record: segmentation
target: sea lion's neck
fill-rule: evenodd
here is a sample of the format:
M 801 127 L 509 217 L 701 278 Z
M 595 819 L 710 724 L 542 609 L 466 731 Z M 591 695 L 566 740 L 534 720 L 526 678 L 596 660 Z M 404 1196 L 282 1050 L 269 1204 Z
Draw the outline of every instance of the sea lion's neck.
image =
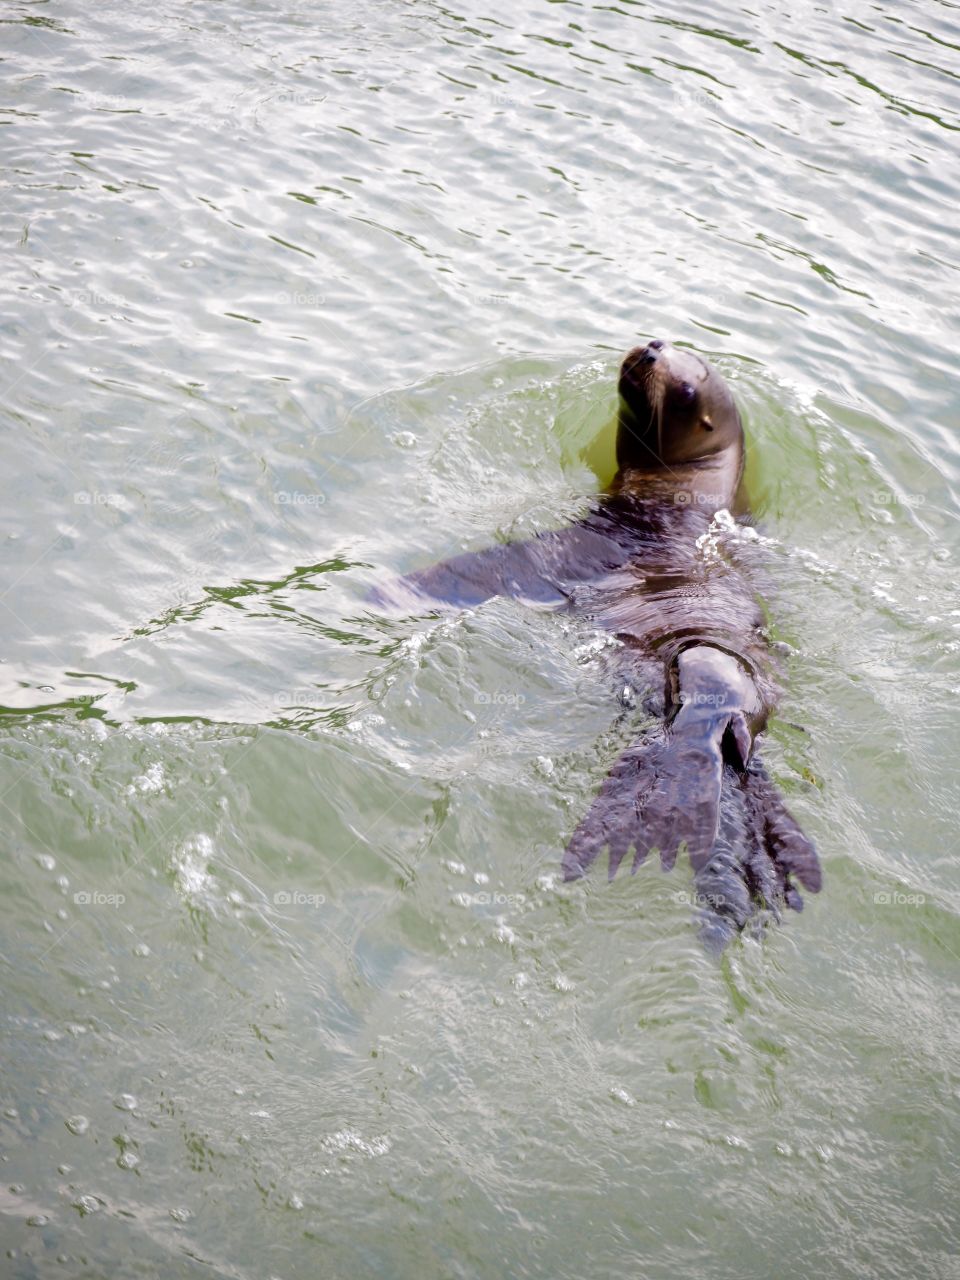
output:
M 743 448 L 737 442 L 706 457 L 674 465 L 660 464 L 649 467 L 624 467 L 616 475 L 610 489 L 611 496 L 626 496 L 673 503 L 679 506 L 688 506 L 710 514 L 722 509 L 733 509 L 737 505 L 737 494 L 743 467 Z

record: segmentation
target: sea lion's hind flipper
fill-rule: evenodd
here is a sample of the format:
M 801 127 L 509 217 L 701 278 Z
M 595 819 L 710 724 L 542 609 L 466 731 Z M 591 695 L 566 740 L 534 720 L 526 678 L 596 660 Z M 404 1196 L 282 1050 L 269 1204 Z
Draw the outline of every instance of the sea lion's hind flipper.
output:
M 822 872 L 816 848 L 801 829 L 787 809 L 782 796 L 756 757 L 742 776 L 742 786 L 746 799 L 753 847 L 744 867 L 755 893 L 769 907 L 781 900 L 794 910 L 802 911 L 803 901 L 793 882 L 794 876 L 809 893 L 819 892 L 822 884 Z
M 634 743 L 618 758 L 605 779 L 598 794 L 570 840 L 562 861 L 564 879 L 568 881 L 582 877 L 602 851 L 608 847 L 610 852 L 610 879 L 614 876 L 622 860 L 639 837 L 641 804 L 655 783 L 664 743 L 663 735 L 651 735 Z
M 804 904 L 792 877 L 813 893 L 819 890 L 822 876 L 816 851 L 787 810 L 783 800 L 754 753 L 745 768 L 730 752 L 723 769 L 719 829 L 713 853 L 695 875 L 695 890 L 699 913 L 701 938 L 708 949 L 718 955 L 735 935 L 754 923 L 761 929 L 770 918 L 780 923 L 784 905 L 800 912 Z
M 658 850 L 664 870 L 671 870 L 681 849 L 685 847 L 697 872 L 709 861 L 717 836 L 723 762 L 721 744 L 728 719 L 719 716 L 712 723 L 670 728 L 665 734 L 649 737 L 632 744 L 613 766 L 589 810 L 569 842 L 562 863 L 565 880 L 580 878 L 606 846 L 610 851 L 609 875 L 612 880 L 628 851 L 635 850 L 631 871 L 635 872 L 651 851 Z

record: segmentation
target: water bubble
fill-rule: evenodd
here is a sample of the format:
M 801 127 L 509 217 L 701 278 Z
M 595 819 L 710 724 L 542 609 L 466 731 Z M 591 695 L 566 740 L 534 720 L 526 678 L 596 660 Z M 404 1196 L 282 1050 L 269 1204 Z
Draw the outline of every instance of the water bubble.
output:
M 137 1100 L 134 1095 L 126 1093 L 121 1093 L 114 1101 L 114 1106 L 120 1110 L 131 1112 L 137 1107 Z
M 742 1139 L 735 1135 L 726 1135 L 724 1140 L 728 1146 L 743 1149 L 749 1149 L 747 1143 Z
M 322 1140 L 322 1145 L 326 1150 L 343 1152 L 356 1151 L 369 1156 L 378 1156 L 387 1154 L 390 1150 L 392 1145 L 390 1138 L 385 1135 L 365 1139 L 354 1131 L 345 1130 L 328 1136 Z
M 161 792 L 166 785 L 166 781 L 163 764 L 159 762 L 154 762 L 147 768 L 143 774 L 135 778 L 127 790 L 127 794 L 132 794 L 135 790 L 145 794 Z
M 82 1136 L 88 1132 L 90 1125 L 89 1118 L 79 1114 L 69 1117 L 65 1122 L 66 1126 L 70 1132 L 77 1136 Z

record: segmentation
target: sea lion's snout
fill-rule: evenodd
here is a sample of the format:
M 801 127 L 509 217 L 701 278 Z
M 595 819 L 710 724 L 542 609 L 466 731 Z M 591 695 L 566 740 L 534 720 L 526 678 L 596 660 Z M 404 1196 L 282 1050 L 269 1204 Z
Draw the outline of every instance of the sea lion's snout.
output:
M 623 408 L 627 408 L 638 420 L 651 417 L 655 397 L 653 386 L 657 363 L 662 363 L 662 352 L 666 344 L 661 339 L 654 339 L 646 344 L 632 349 L 626 354 L 621 364 L 618 382 L 618 388 Z

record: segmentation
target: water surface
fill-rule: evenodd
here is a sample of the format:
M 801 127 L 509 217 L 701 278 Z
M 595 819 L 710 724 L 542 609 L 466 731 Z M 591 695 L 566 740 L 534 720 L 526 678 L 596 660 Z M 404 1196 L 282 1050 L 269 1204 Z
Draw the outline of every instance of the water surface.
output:
M 2 729 L 5 1243 L 9 1276 L 446 1277 L 951 1277 L 957 1275 L 957 972 L 960 931 L 955 772 L 960 655 L 956 522 L 960 25 L 955 4 L 486 3 L 458 11 L 430 3 L 12 3 L 4 10 L 2 384 Z M 719 364 L 746 412 L 753 498 L 773 568 L 770 623 L 789 651 L 786 694 L 765 757 L 825 860 L 826 890 L 783 928 L 710 961 L 692 929 L 688 869 L 559 884 L 559 853 L 625 736 L 596 637 L 575 620 L 500 599 L 466 614 L 385 619 L 364 602 L 377 578 L 570 519 L 609 475 L 615 368 L 624 349 L 653 334 L 687 342 Z

